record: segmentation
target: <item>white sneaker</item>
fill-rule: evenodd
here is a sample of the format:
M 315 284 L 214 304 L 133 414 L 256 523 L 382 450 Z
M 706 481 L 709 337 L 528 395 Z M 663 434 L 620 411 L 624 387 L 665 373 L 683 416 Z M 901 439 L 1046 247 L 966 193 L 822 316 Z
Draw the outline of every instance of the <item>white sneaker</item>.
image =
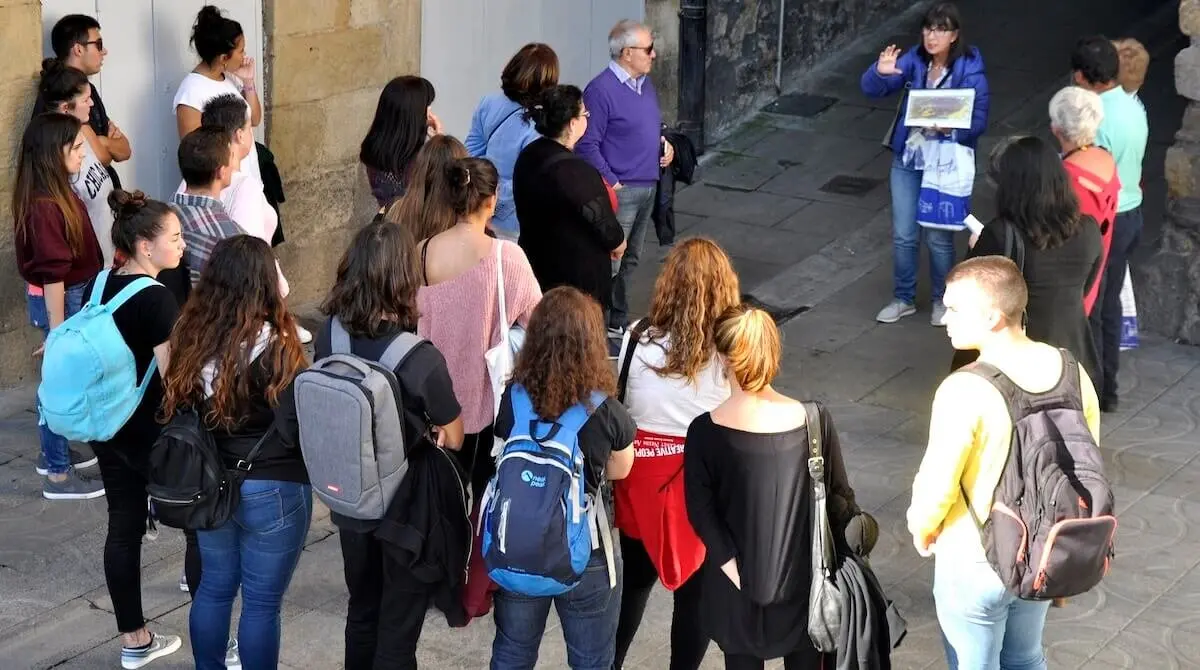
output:
M 122 647 L 121 658 L 122 669 L 135 670 L 144 666 L 156 659 L 172 654 L 181 647 L 182 642 L 180 636 L 155 634 L 151 633 L 151 643 L 145 647 L 133 648 Z
M 901 318 L 915 314 L 916 310 L 915 306 L 900 300 L 894 299 L 885 306 L 876 316 L 876 320 L 881 323 L 894 323 L 900 320 Z
M 942 301 L 935 301 L 932 305 L 931 320 L 930 322 L 933 327 L 945 327 L 946 307 Z
M 225 661 L 226 670 L 242 670 L 242 666 L 239 653 L 237 640 L 234 638 L 230 638 L 227 645 L 227 651 Z
M 300 343 L 305 344 L 311 343 L 313 339 L 313 334 L 302 326 L 297 323 L 296 327 Z

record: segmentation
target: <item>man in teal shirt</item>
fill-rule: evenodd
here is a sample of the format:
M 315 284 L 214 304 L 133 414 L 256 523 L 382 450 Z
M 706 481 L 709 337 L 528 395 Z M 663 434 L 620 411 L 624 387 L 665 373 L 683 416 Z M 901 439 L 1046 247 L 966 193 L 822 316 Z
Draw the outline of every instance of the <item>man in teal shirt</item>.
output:
M 1143 227 L 1142 200 L 1142 168 L 1148 136 L 1148 122 L 1144 107 L 1132 96 L 1128 95 L 1118 83 L 1119 54 L 1110 40 L 1100 35 L 1079 39 L 1070 58 L 1075 84 L 1099 94 L 1103 103 L 1104 117 L 1099 129 L 1096 143 L 1110 152 L 1114 157 L 1121 186 L 1111 244 L 1100 295 L 1091 315 L 1091 325 L 1101 363 L 1102 379 L 1095 380 L 1102 411 L 1111 412 L 1117 410 L 1117 379 L 1122 322 L 1120 294 L 1127 270 L 1129 257 L 1138 244 Z

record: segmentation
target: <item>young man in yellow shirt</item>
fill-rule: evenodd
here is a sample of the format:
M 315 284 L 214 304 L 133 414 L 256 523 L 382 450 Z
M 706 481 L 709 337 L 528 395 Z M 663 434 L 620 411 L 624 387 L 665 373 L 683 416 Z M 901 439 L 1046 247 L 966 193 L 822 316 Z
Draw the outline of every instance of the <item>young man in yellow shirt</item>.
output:
M 913 500 L 906 516 L 915 547 L 922 556 L 935 556 L 934 598 L 949 667 L 976 670 L 1013 669 L 1046 670 L 1041 636 L 1050 602 L 1023 601 L 1007 591 L 986 557 L 979 530 L 968 511 L 964 489 L 978 518 L 986 520 L 1011 447 L 1012 423 L 1004 397 L 985 377 L 961 370 L 945 379 L 936 392 L 932 409 L 929 443 L 913 485 Z M 1058 349 L 1028 338 L 1021 323 L 1029 295 L 1022 274 L 1013 261 L 996 255 L 965 260 L 949 272 L 944 299 L 947 331 L 956 350 L 977 349 L 981 360 L 998 368 L 1018 386 L 1030 393 L 1045 393 L 1055 388 L 1064 375 L 1077 373 L 1066 367 Z M 1089 430 L 1099 444 L 1099 409 L 1096 393 L 1086 372 L 1078 364 L 1082 405 Z

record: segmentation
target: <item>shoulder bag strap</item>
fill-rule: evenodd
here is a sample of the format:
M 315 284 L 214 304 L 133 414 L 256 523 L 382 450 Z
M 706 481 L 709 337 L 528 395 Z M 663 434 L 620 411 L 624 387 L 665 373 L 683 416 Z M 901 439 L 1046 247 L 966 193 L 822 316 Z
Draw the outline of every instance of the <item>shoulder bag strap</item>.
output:
M 499 328 L 500 342 L 507 348 L 508 344 L 510 325 L 507 318 L 507 312 L 504 277 L 503 274 L 503 251 L 504 242 L 500 240 L 495 240 L 497 292 L 499 311 Z
M 830 578 L 835 564 L 833 538 L 827 507 L 827 496 L 825 478 L 825 459 L 823 455 L 823 439 L 819 405 L 813 402 L 802 403 L 806 414 L 806 424 L 809 442 L 809 451 L 808 468 L 813 490 L 813 509 L 814 569 L 820 569 L 826 578 Z M 817 566 L 816 561 L 822 562 Z
M 627 384 L 634 352 L 639 342 L 640 338 L 648 327 L 648 319 L 641 319 L 632 326 L 629 330 L 629 342 L 626 349 L 619 375 L 618 384 L 618 401 L 624 404 Z
M 490 142 L 498 130 L 506 124 L 513 116 L 519 112 L 524 111 L 524 107 L 518 106 L 518 108 L 510 113 L 498 124 L 492 130 L 485 141 L 485 152 L 489 145 L 490 147 Z
M 244 473 L 248 473 L 252 470 L 253 463 L 267 440 L 276 432 L 276 425 L 273 423 L 266 433 L 259 439 L 248 453 L 245 459 L 239 459 L 234 468 Z

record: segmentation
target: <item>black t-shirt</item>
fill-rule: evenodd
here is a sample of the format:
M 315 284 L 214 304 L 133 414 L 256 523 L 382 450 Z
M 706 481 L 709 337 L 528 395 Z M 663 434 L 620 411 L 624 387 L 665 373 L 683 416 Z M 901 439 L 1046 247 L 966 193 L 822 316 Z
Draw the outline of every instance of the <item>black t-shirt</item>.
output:
M 461 408 L 455 395 L 445 359 L 432 343 L 426 341 L 416 346 L 394 371 L 402 406 L 403 432 L 409 442 L 409 451 L 430 444 L 430 427 L 450 424 L 461 415 Z M 364 359 L 377 361 L 381 358 L 390 343 L 404 331 L 398 324 L 385 324 L 381 336 L 377 338 L 350 337 L 350 353 Z M 328 319 L 314 341 L 314 362 L 332 355 L 329 320 Z M 378 522 L 358 520 L 332 514 L 331 519 L 341 528 L 363 532 L 373 529 Z
M 154 358 L 154 348 L 168 340 L 179 310 L 175 298 L 169 290 L 161 286 L 151 286 L 134 295 L 113 313 L 113 320 L 134 355 L 138 383 Z M 139 405 L 127 423 L 107 444 L 132 452 L 148 450 L 157 437 L 161 427 L 156 418 L 163 394 L 160 373 L 155 372 Z M 148 276 L 143 274 L 118 274 L 110 273 L 103 290 L 102 301 L 107 302 L 136 280 Z M 85 300 L 89 298 L 95 282 L 94 278 L 87 285 L 84 292 Z
M 593 412 L 579 433 L 579 445 L 584 457 L 586 486 L 590 493 L 595 494 L 604 480 L 604 470 L 612 452 L 629 448 L 635 437 L 637 426 L 625 407 L 616 398 L 608 398 Z M 494 428 L 495 437 L 506 438 L 511 434 L 514 420 L 511 399 L 511 384 L 503 394 Z M 603 497 L 611 524 L 613 517 L 612 508 L 611 487 L 605 487 Z

